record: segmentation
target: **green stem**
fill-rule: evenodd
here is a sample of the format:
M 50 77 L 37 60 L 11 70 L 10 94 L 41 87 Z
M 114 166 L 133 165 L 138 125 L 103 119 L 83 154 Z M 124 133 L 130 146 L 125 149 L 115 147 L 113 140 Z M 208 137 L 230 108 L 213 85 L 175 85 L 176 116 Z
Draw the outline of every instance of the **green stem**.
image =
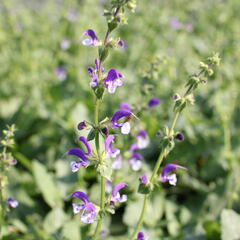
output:
M 5 205 L 3 193 L 3 180 L 5 168 L 4 164 L 6 163 L 4 161 L 6 157 L 6 152 L 7 150 L 6 145 L 3 149 L 3 151 L 1 155 L 0 164 L 1 175 L 0 176 L 0 239 L 2 235 L 2 226 L 4 225 L 5 219 Z
M 105 196 L 106 180 L 105 178 L 101 176 L 101 196 L 100 205 L 101 211 L 104 210 L 105 204 Z M 99 112 L 100 102 L 101 100 L 97 98 L 96 100 L 95 107 L 95 114 L 94 118 L 95 122 L 95 127 L 98 128 L 99 126 Z M 100 165 L 101 163 L 102 165 L 103 161 L 101 154 L 99 140 L 99 132 L 97 132 L 95 138 L 95 145 Z M 94 234 L 92 239 L 95 240 L 97 239 L 98 235 L 101 230 L 102 222 L 103 221 L 101 217 L 98 221 Z
M 134 240 L 136 235 L 140 228 L 143 222 L 145 213 L 146 212 L 148 197 L 149 199 L 150 194 L 146 195 L 145 195 L 142 209 L 138 222 L 131 236 L 131 240 Z M 160 167 L 163 160 L 169 153 L 170 152 L 166 153 L 164 148 L 163 147 L 156 163 L 152 174 L 150 180 L 150 184 L 153 184 L 155 178 L 158 172 Z M 180 114 L 180 112 L 175 112 L 172 123 L 170 127 L 170 134 L 171 136 L 174 132 L 174 129 Z M 184 96 L 187 96 L 190 92 L 192 90 L 192 86 L 190 86 L 185 93 Z
M 135 236 L 139 230 L 139 229 L 141 226 L 143 222 L 145 213 L 147 208 L 148 196 L 150 195 L 145 195 L 144 198 L 143 206 L 142 209 L 141 214 L 139 218 L 138 222 L 131 236 L 131 240 L 134 240 L 135 238 Z

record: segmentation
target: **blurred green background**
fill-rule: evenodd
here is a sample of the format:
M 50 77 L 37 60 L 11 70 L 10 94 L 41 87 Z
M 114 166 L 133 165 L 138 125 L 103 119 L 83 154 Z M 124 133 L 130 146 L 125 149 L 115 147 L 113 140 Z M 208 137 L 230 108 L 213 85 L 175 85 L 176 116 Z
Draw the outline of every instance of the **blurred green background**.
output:
M 240 33 L 239 0 L 192 0 L 143 0 L 138 2 L 136 12 L 129 15 L 128 23 L 112 34 L 127 42 L 127 48 L 119 51 L 114 50 L 105 65 L 106 69 L 114 67 L 126 76 L 124 87 L 118 89 L 116 94 L 105 97 L 101 115 L 110 117 L 123 100 L 137 106 L 153 97 L 159 97 L 162 103 L 150 112 L 143 112 L 140 117 L 141 121 L 140 125 L 147 130 L 152 139 L 151 146 L 142 152 L 147 163 L 143 170 L 149 171 L 156 160 L 158 152 L 156 132 L 170 121 L 172 114 L 172 95 L 177 92 L 181 93 L 189 75 L 196 72 L 199 61 L 203 60 L 214 52 L 219 52 L 223 62 L 208 83 L 200 88 L 195 96 L 196 104 L 185 111 L 176 128 L 185 134 L 186 139 L 183 143 L 179 143 L 166 161 L 179 163 L 189 169 L 187 173 L 180 173 L 178 186 L 170 187 L 166 184 L 162 185 L 154 195 L 142 229 L 151 240 L 160 239 L 168 240 L 176 239 L 193 240 L 212 239 L 235 240 L 240 238 L 240 197 L 240 152 L 239 148 L 240 124 L 239 92 L 240 82 Z M 78 217 L 72 217 L 70 194 L 75 190 L 82 190 L 88 193 L 93 202 L 98 203 L 99 188 L 96 174 L 93 169 L 81 169 L 78 174 L 72 174 L 69 167 L 70 159 L 65 156 L 66 150 L 77 145 L 77 135 L 76 126 L 79 121 L 93 119 L 93 108 L 94 98 L 89 87 L 89 78 L 86 67 L 92 66 L 97 55 L 97 48 L 85 47 L 81 44 L 80 37 L 85 30 L 90 28 L 94 29 L 99 38 L 103 38 L 106 28 L 106 23 L 102 14 L 105 7 L 110 2 L 102 0 L 44 0 L 0 0 L 0 130 L 4 129 L 7 124 L 15 123 L 17 127 L 16 142 L 14 155 L 20 163 L 9 172 L 10 182 L 7 193 L 20 201 L 19 207 L 7 214 L 11 227 L 5 230 L 5 239 L 83 240 L 87 239 L 86 233 L 93 230 L 93 226 L 83 226 Z M 140 211 L 142 196 L 136 193 L 139 173 L 132 172 L 125 166 L 124 170 L 114 173 L 116 181 L 136 182 L 128 188 L 129 202 L 118 209 L 116 215 L 106 217 L 104 229 L 109 235 L 105 239 L 126 240 L 127 234 L 135 224 Z M 134 140 L 130 138 L 123 138 L 117 143 L 122 150 L 126 150 Z M 149 87 L 154 89 L 147 94 L 144 90 Z

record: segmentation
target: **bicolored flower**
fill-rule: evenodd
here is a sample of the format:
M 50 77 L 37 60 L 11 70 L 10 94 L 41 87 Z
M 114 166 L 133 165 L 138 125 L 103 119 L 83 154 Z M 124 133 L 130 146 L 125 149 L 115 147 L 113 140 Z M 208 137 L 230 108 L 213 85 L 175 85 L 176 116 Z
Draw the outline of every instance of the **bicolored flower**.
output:
M 141 169 L 143 160 L 144 160 L 143 156 L 139 153 L 135 153 L 137 152 L 133 153 L 131 157 L 128 161 L 134 171 L 139 171 Z
M 112 163 L 112 169 L 117 170 L 121 169 L 122 168 L 123 162 L 121 158 L 121 157 L 120 153 Z
M 173 173 L 169 174 L 169 173 L 178 169 L 181 169 L 186 170 L 188 169 L 179 165 L 173 164 L 167 164 L 163 169 L 160 177 L 160 181 L 165 182 L 169 182 L 170 185 L 174 185 L 175 186 L 177 182 L 177 178 L 175 173 Z
M 121 78 L 125 78 L 124 77 L 121 73 L 117 72 L 117 70 L 113 68 L 109 70 L 106 78 L 104 82 L 105 87 L 107 88 L 109 93 L 111 94 L 115 93 L 117 87 L 119 87 L 125 84 L 121 81 Z
M 64 81 L 67 77 L 67 72 L 65 67 L 64 66 L 60 66 L 55 69 L 55 73 L 57 77 L 60 81 Z
M 122 102 L 119 106 L 120 109 L 124 109 L 130 111 L 132 111 L 132 108 L 130 104 L 126 102 Z
M 144 130 L 140 130 L 142 131 L 139 131 L 136 137 L 137 141 L 137 147 L 140 149 L 146 148 L 149 144 L 149 138 L 146 131 Z
M 128 134 L 130 132 L 131 128 L 129 121 L 132 115 L 132 113 L 131 111 L 122 109 L 123 110 L 117 110 L 119 111 L 115 112 L 110 122 L 110 127 L 113 129 L 121 128 L 121 133 L 124 134 Z M 122 120 L 122 122 L 119 122 L 119 120 Z
M 7 200 L 7 203 L 9 207 L 14 208 L 18 207 L 19 203 L 17 200 L 11 197 L 10 196 Z
M 82 43 L 83 45 L 88 46 L 97 46 L 99 43 L 98 39 L 95 33 L 92 29 L 90 29 L 86 30 L 83 34 L 85 36 L 87 37 L 82 41 Z
M 120 183 L 116 185 L 113 189 L 111 197 L 111 204 L 115 204 L 117 202 L 126 202 L 127 200 L 127 195 L 123 195 L 121 196 L 119 192 L 122 188 L 126 187 L 128 185 L 125 183 Z
M 149 182 L 148 178 L 146 173 L 144 173 L 139 179 L 139 181 L 143 184 L 147 185 Z
M 100 61 L 101 60 L 97 59 L 95 61 L 95 68 L 92 67 L 88 68 L 88 72 L 91 77 L 90 87 L 93 88 L 97 86 L 98 84 L 98 73 L 100 66 Z M 104 72 L 104 68 L 103 67 L 101 71 Z
M 158 98 L 154 98 L 156 97 L 152 98 L 151 98 L 148 103 L 148 107 L 151 108 L 155 107 L 156 106 L 160 103 L 160 99 Z
M 77 148 L 72 148 L 74 149 L 70 149 L 67 153 L 69 155 L 75 156 L 80 160 L 78 161 L 72 161 L 70 164 L 72 171 L 73 172 L 77 172 L 81 166 L 85 166 L 84 167 L 88 165 L 89 163 L 88 158 L 87 160 L 86 154 L 81 150 L 83 149 Z
M 115 158 L 120 154 L 120 150 L 116 148 L 115 148 L 112 146 L 114 141 L 115 135 L 111 135 L 113 134 L 109 135 L 108 136 L 105 141 L 105 149 L 109 156 L 113 158 Z
M 137 240 L 146 240 L 143 232 L 139 232 L 137 236 Z
M 79 214 L 77 213 L 81 212 L 81 221 L 85 224 L 90 224 L 94 222 L 94 219 L 96 215 L 97 214 L 96 209 L 93 203 L 89 201 L 87 196 L 84 192 L 76 191 L 71 196 L 79 199 L 84 203 L 82 204 L 73 203 L 72 205 L 73 207 L 73 213 L 75 214 Z

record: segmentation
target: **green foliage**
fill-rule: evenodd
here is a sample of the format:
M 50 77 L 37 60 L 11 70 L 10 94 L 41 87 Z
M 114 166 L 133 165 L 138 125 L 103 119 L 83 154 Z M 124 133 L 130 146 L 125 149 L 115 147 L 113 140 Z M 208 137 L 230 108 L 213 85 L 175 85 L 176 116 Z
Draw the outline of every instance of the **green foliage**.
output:
M 136 222 L 142 202 L 143 195 L 136 193 L 138 186 L 138 178 L 144 172 L 149 173 L 159 152 L 159 140 L 163 139 L 156 136 L 156 132 L 169 122 L 174 102 L 171 98 L 176 92 L 183 96 L 182 86 L 188 81 L 199 88 L 195 96 L 195 106 L 185 110 L 175 129 L 184 133 L 186 141 L 175 142 L 176 146 L 163 164 L 172 162 L 181 164 L 188 168 L 188 172 L 178 173 L 178 184 L 175 188 L 164 184 L 155 192 L 148 209 L 142 230 L 152 239 L 190 239 L 216 239 L 238 239 L 240 178 L 239 165 L 240 153 L 239 106 L 238 102 L 240 82 L 239 69 L 239 14 L 240 2 L 236 0 L 222 1 L 218 0 L 200 1 L 175 0 L 171 1 L 140 1 L 135 9 L 135 1 L 126 1 L 126 7 L 136 10 L 136 14 L 125 17 L 120 16 L 122 23 L 130 22 L 118 30 L 114 30 L 116 22 L 106 14 L 110 30 L 127 43 L 127 48 L 122 51 L 101 49 L 100 56 L 103 60 L 111 50 L 106 63 L 106 71 L 112 66 L 125 75 L 125 86 L 119 89 L 114 96 L 104 96 L 102 88 L 96 90 L 97 97 L 104 98 L 105 103 L 101 107 L 103 116 L 111 117 L 120 102 L 127 101 L 134 106 L 134 112 L 142 121 L 133 124 L 146 129 L 152 139 L 150 147 L 142 151 L 146 161 L 141 172 L 134 173 L 128 166 L 128 152 L 123 157 L 123 170 L 111 172 L 109 163 L 100 169 L 102 175 L 113 178 L 114 184 L 125 180 L 129 186 L 127 191 L 128 199 L 127 205 L 119 209 L 104 222 L 104 228 L 113 234 L 107 238 L 116 240 L 127 239 L 127 233 Z M 10 183 L 5 193 L 19 200 L 19 208 L 8 212 L 9 226 L 4 229 L 4 240 L 19 239 L 25 240 L 40 239 L 87 239 L 86 232 L 91 227 L 82 225 L 78 217 L 72 217 L 70 194 L 76 190 L 86 191 L 95 204 L 99 203 L 99 187 L 96 183 L 97 178 L 92 165 L 76 174 L 71 173 L 69 166 L 71 159 L 64 154 L 71 148 L 77 145 L 77 135 L 86 134 L 85 130 L 74 133 L 78 122 L 93 119 L 93 102 L 89 87 L 90 80 L 86 68 L 94 65 L 93 59 L 98 55 L 97 48 L 91 47 L 87 48 L 81 45 L 79 39 L 83 32 L 89 28 L 93 28 L 99 38 L 103 39 L 107 27 L 104 17 L 99 14 L 109 5 L 110 1 L 78 0 L 50 1 L 10 0 L 0 2 L 0 128 L 4 129 L 7 124 L 15 123 L 17 130 L 15 138 L 17 146 L 10 150 L 19 163 L 9 173 Z M 210 78 L 205 85 L 205 79 L 190 75 L 197 67 L 200 60 L 204 61 L 214 51 L 220 52 L 221 64 L 218 70 L 210 71 L 206 64 L 218 64 L 219 60 L 218 56 L 209 59 L 200 66 Z M 154 109 L 147 109 L 147 103 L 151 97 L 161 97 L 161 104 Z M 67 76 L 62 82 L 55 74 L 55 69 L 59 66 L 66 66 Z M 133 141 L 129 138 L 123 138 L 116 143 L 123 153 Z M 172 28 L 171 21 L 174 16 L 181 22 L 179 29 Z M 65 50 L 61 49 L 60 44 L 63 39 L 69 40 L 71 46 Z M 69 20 L 69 15 L 74 9 L 77 13 L 76 21 Z M 179 109 L 184 108 L 186 103 L 185 99 L 177 103 Z M 172 147 L 173 142 L 166 138 L 164 143 Z M 114 1 L 117 7 L 122 1 Z M 186 27 L 188 23 L 192 23 L 191 29 Z M 94 138 L 92 130 L 90 139 Z

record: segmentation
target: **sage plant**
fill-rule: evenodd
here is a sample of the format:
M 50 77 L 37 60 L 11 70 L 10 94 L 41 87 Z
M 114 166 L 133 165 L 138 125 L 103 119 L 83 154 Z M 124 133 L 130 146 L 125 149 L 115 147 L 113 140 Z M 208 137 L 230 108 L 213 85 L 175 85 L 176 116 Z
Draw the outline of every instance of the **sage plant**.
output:
M 80 136 L 79 140 L 82 144 L 82 148 L 72 148 L 66 153 L 77 158 L 69 164 L 73 173 L 77 172 L 79 168 L 86 167 L 93 165 L 100 176 L 100 185 L 101 191 L 99 204 L 93 203 L 84 192 L 80 191 L 73 192 L 71 196 L 79 201 L 73 203 L 73 214 L 80 214 L 81 221 L 85 224 L 92 224 L 97 221 L 95 230 L 91 238 L 95 240 L 99 237 L 102 227 L 104 216 L 109 213 L 114 214 L 117 206 L 122 203 L 127 201 L 127 195 L 120 193 L 128 185 L 124 182 L 118 182 L 114 187 L 111 181 L 112 179 L 112 170 L 121 169 L 122 163 L 120 154 L 121 150 L 116 147 L 114 142 L 119 135 L 128 135 L 133 127 L 132 121 L 140 120 L 134 113 L 132 106 L 126 102 L 121 103 L 118 109 L 111 118 L 106 117 L 100 119 L 101 104 L 103 100 L 104 95 L 108 93 L 113 98 L 119 87 L 124 87 L 125 83 L 125 76 L 113 67 L 108 70 L 103 66 L 112 48 L 123 48 L 125 45 L 123 40 L 111 38 L 110 35 L 119 25 L 126 22 L 125 11 L 127 7 L 133 11 L 136 5 L 134 0 L 116 0 L 112 1 L 110 10 L 106 10 L 104 14 L 107 19 L 107 31 L 102 42 L 92 28 L 87 30 L 82 35 L 82 45 L 89 47 L 98 47 L 98 58 L 95 59 L 94 66 L 87 69 L 90 78 L 89 82 L 89 86 L 94 93 L 95 99 L 94 122 L 90 122 L 83 120 L 78 124 L 78 130 L 81 131 L 85 129 L 89 131 L 87 138 Z M 175 131 L 175 126 L 179 117 L 181 112 L 190 104 L 194 103 L 193 93 L 199 85 L 207 82 L 207 78 L 213 74 L 213 67 L 219 64 L 220 59 L 217 54 L 212 57 L 208 58 L 206 63 L 200 63 L 200 71 L 190 77 L 186 85 L 187 89 L 183 95 L 177 94 L 173 95 L 174 107 L 174 114 L 171 126 L 165 126 L 162 132 L 160 144 L 161 152 L 150 177 L 145 173 L 139 177 L 139 185 L 138 192 L 144 195 L 143 205 L 139 219 L 134 230 L 130 238 L 132 240 L 142 240 L 147 239 L 144 233 L 140 231 L 150 196 L 156 185 L 160 184 L 160 182 L 167 182 L 174 187 L 177 183 L 177 176 L 175 172 L 180 170 L 187 171 L 185 167 L 172 163 L 165 165 L 162 170 L 160 168 L 163 161 L 173 149 L 175 145 L 175 141 L 184 141 L 184 135 L 180 132 Z M 137 172 L 141 169 L 144 162 L 144 157 L 137 150 L 146 148 L 150 142 L 147 132 L 143 129 L 139 129 L 135 136 L 135 141 L 128 150 L 129 157 L 128 161 L 129 165 L 133 171 Z M 160 99 L 156 97 L 152 97 L 146 105 L 145 110 L 155 108 L 160 104 Z M 105 149 L 100 149 L 100 138 L 104 139 Z M 89 142 L 94 140 L 95 144 L 95 149 L 92 148 Z M 141 115 L 138 111 L 137 115 Z
M 1 139 L 0 146 L 2 148 L 0 154 L 0 238 L 2 235 L 2 227 L 6 224 L 7 210 L 11 208 L 16 208 L 19 204 L 17 200 L 12 197 L 14 196 L 7 196 L 5 191 L 6 185 L 7 187 L 8 181 L 7 173 L 11 168 L 11 167 L 17 164 L 17 160 L 13 157 L 12 153 L 8 150 L 12 147 L 14 143 L 14 139 L 15 125 L 10 125 L 12 126 L 7 126 L 7 130 L 3 130 L 3 138 Z
M 180 169 L 187 170 L 185 167 L 173 163 L 165 165 L 161 171 L 161 165 L 164 159 L 166 159 L 169 154 L 174 148 L 175 144 L 175 140 L 180 141 L 184 141 L 184 134 L 175 131 L 175 127 L 180 115 L 185 108 L 190 104 L 194 104 L 194 98 L 193 94 L 200 84 L 206 84 L 208 77 L 212 76 L 214 73 L 213 67 L 219 65 L 220 61 L 218 54 L 215 54 L 207 59 L 206 63 L 200 61 L 199 72 L 191 75 L 186 85 L 187 89 L 183 95 L 178 94 L 178 93 L 173 96 L 174 105 L 173 109 L 174 113 L 172 122 L 170 126 L 165 126 L 162 132 L 162 135 L 160 143 L 160 147 L 161 151 L 151 176 L 149 180 L 145 173 L 140 178 L 140 183 L 139 187 L 138 192 L 144 194 L 143 204 L 139 219 L 134 230 L 131 235 L 131 240 L 135 240 L 136 235 L 140 229 L 143 223 L 145 214 L 150 196 L 154 189 L 159 183 L 159 181 L 163 182 L 167 182 L 171 185 L 175 186 L 177 182 L 177 179 L 175 171 Z
M 115 0 L 111 2 L 111 6 L 109 10 L 105 10 L 104 14 L 107 20 L 107 31 L 102 42 L 98 37 L 94 30 L 90 29 L 86 30 L 82 36 L 82 45 L 90 47 L 98 47 L 98 58 L 95 59 L 95 66 L 87 69 L 90 79 L 89 85 L 95 96 L 95 101 L 94 122 L 92 123 L 85 121 L 78 123 L 78 130 L 88 129 L 89 133 L 87 139 L 82 136 L 78 139 L 83 143 L 85 150 L 78 148 L 69 149 L 68 154 L 76 157 L 78 161 L 72 161 L 70 164 L 72 172 L 77 172 L 80 167 L 87 167 L 93 164 L 100 175 L 101 194 L 100 198 L 100 202 L 98 206 L 92 203 L 84 192 L 76 191 L 71 196 L 78 199 L 83 203 L 73 203 L 73 210 L 74 214 L 80 213 L 82 222 L 86 224 L 90 224 L 97 220 L 96 228 L 92 240 L 97 239 L 102 228 L 102 223 L 104 215 L 108 212 L 114 212 L 115 206 L 127 200 L 127 195 L 120 195 L 120 190 L 127 186 L 125 183 L 118 183 L 113 189 L 108 199 L 106 199 L 106 180 L 111 180 L 111 164 L 106 160 L 109 158 L 117 159 L 120 153 L 119 149 L 114 148 L 114 140 L 117 136 L 114 134 L 108 134 L 110 128 L 117 131 L 119 128 L 122 134 L 129 134 L 131 127 L 129 122 L 134 115 L 130 110 L 122 109 L 116 111 L 111 120 L 107 118 L 100 120 L 99 116 L 101 103 L 106 92 L 113 97 L 118 88 L 124 85 L 124 75 L 114 68 L 106 70 L 103 65 L 107 58 L 112 48 L 125 48 L 125 43 L 120 39 L 115 39 L 110 36 L 113 30 L 122 24 L 125 24 L 127 20 L 125 13 L 128 8 L 133 12 L 136 6 L 135 0 Z M 105 152 L 100 147 L 100 137 L 104 138 L 105 146 Z M 89 141 L 95 140 L 95 151 L 91 149 Z

